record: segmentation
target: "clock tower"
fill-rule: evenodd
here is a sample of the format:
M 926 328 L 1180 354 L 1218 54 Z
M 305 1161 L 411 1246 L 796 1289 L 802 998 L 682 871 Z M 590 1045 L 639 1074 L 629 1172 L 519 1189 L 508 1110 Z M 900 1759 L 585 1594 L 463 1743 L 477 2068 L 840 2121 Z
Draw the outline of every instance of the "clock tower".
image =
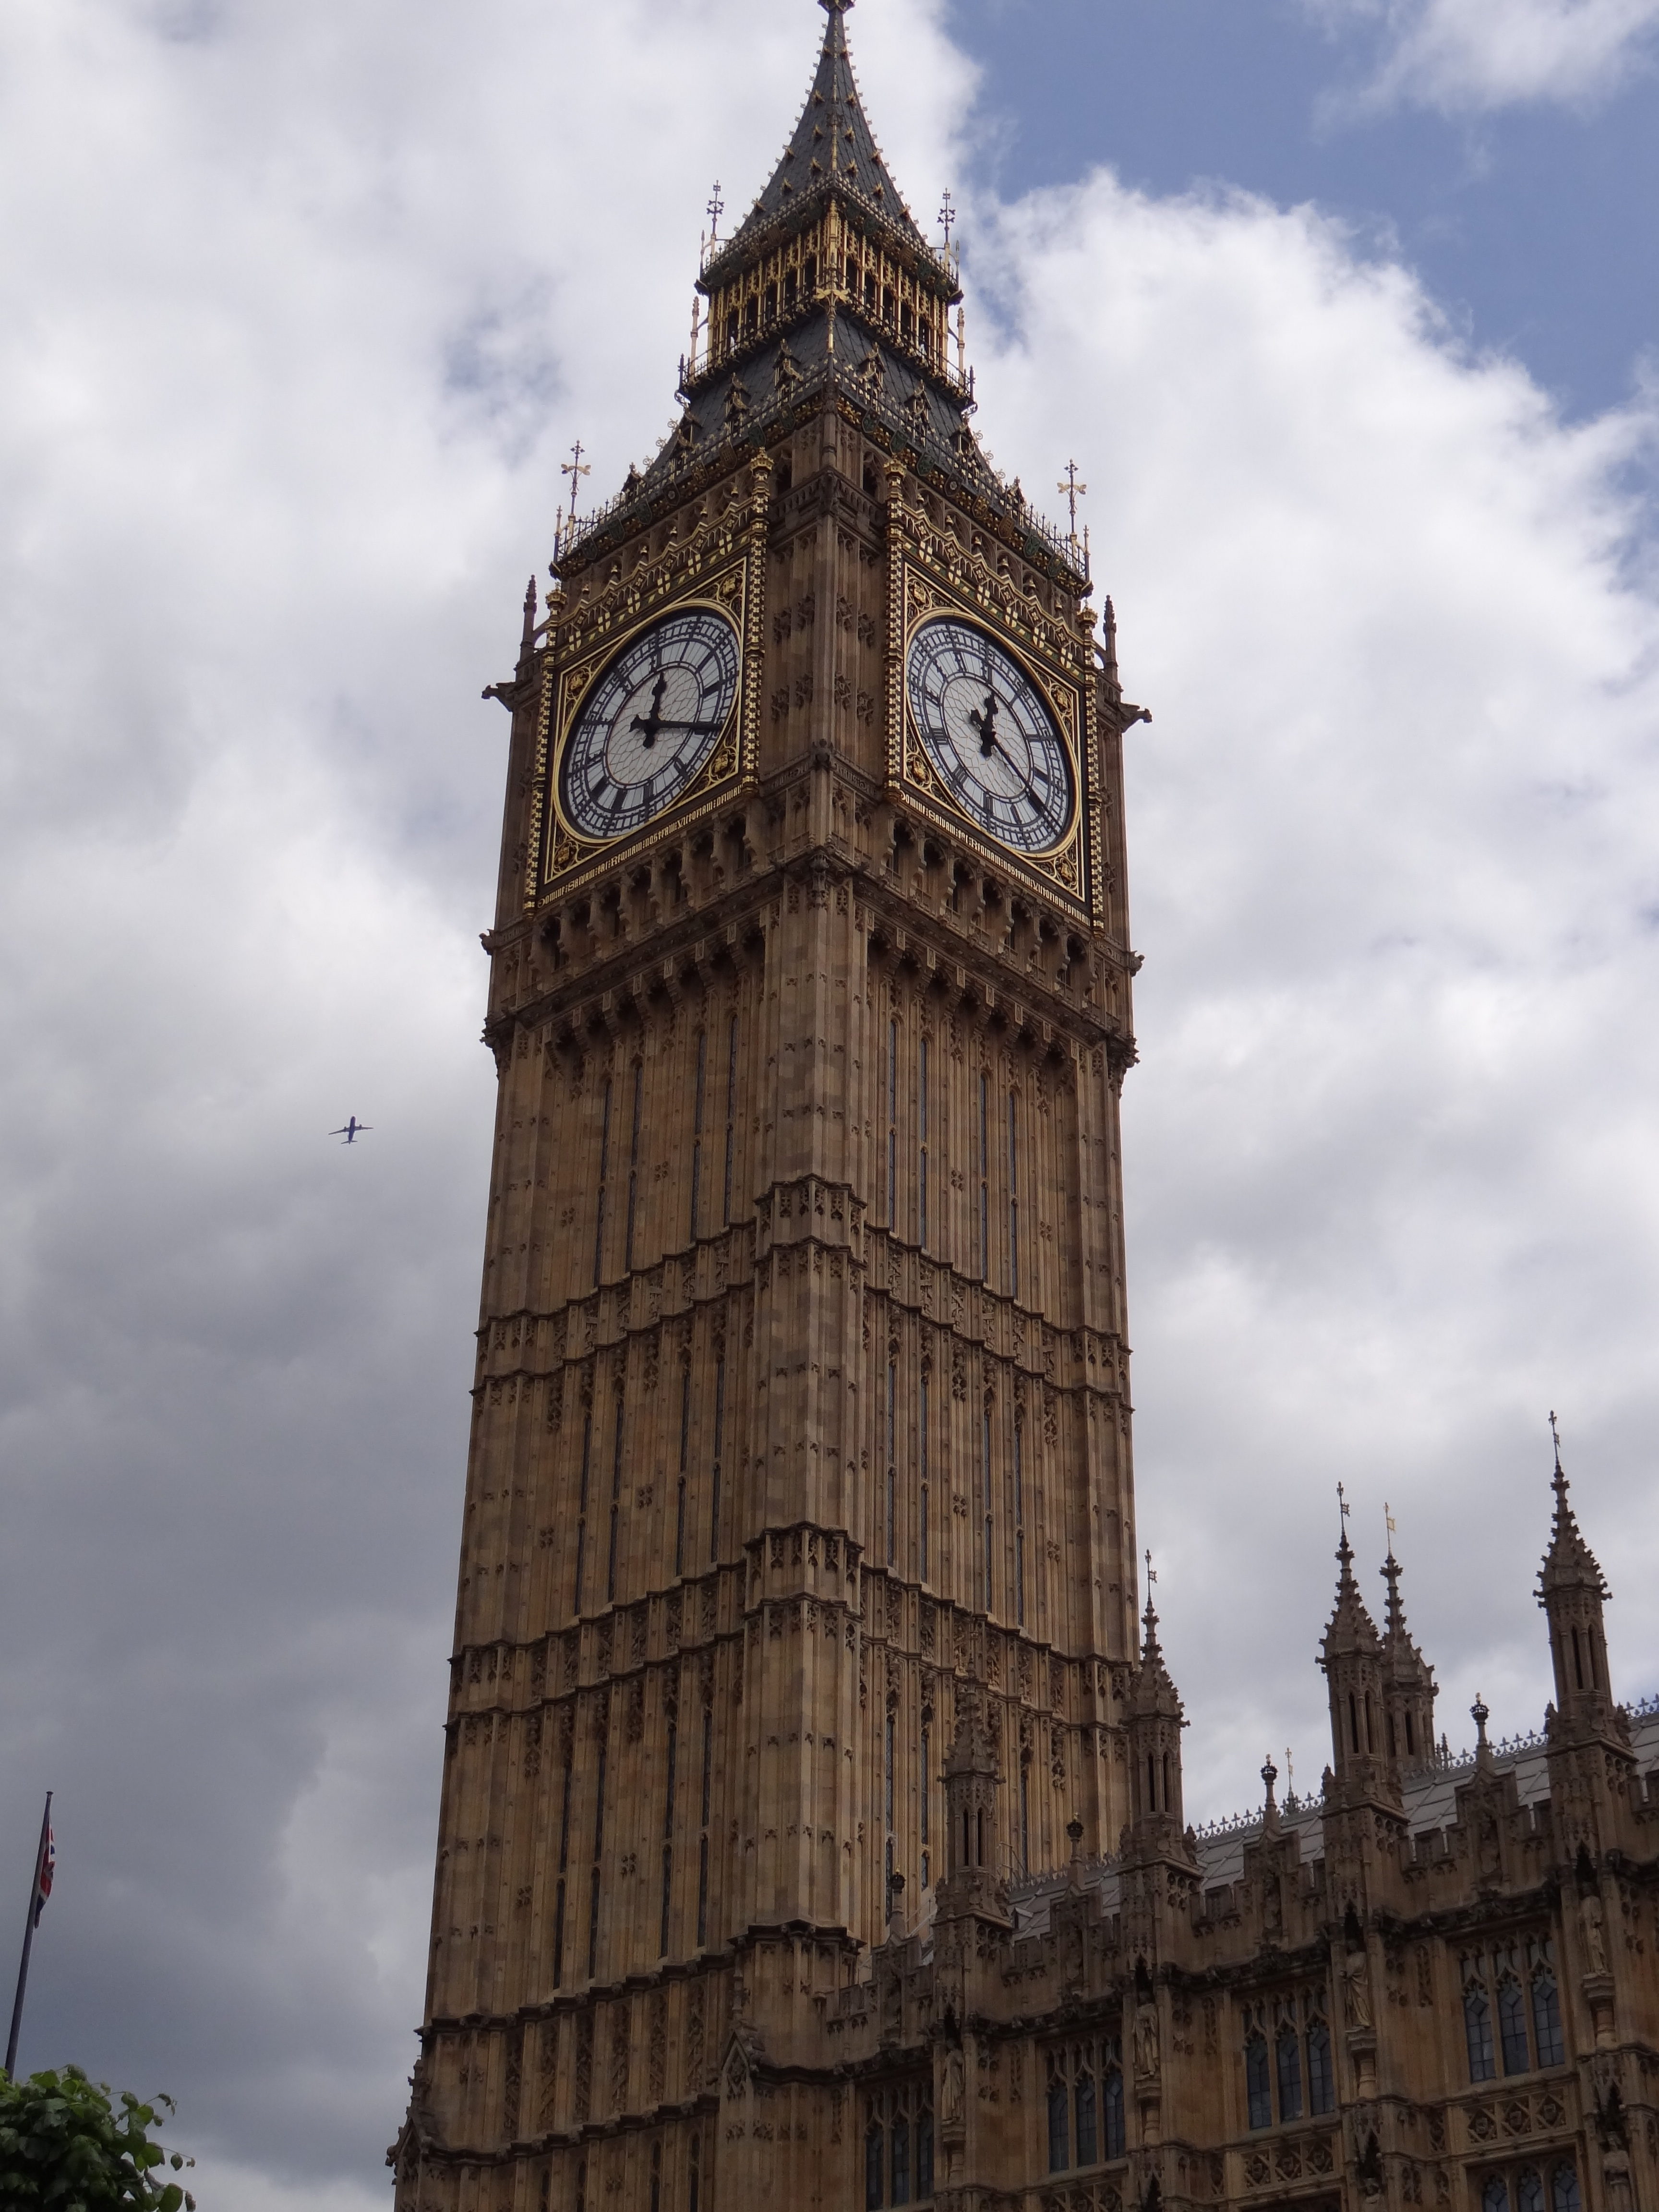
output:
M 607 506 L 563 532 L 544 617 L 532 593 L 515 676 L 494 690 L 513 717 L 486 1036 L 500 1073 L 425 2019 L 409 2118 L 394 2152 L 399 2212 L 672 2212 L 748 2206 L 780 2185 L 823 2208 L 933 2196 L 932 2058 L 895 2074 L 883 2197 L 866 2194 L 864 2041 L 836 2039 L 868 1996 L 872 1958 L 965 1919 L 1006 1925 L 1009 1881 L 1116 1846 L 1133 1811 L 1126 1756 L 1137 1608 L 1117 1103 L 1133 1048 L 1121 750 L 1130 721 L 1078 546 L 1042 523 L 977 445 L 954 260 L 922 235 L 880 155 L 851 71 L 845 0 L 822 0 L 829 21 L 808 100 L 771 179 L 738 231 L 706 255 L 677 429 Z

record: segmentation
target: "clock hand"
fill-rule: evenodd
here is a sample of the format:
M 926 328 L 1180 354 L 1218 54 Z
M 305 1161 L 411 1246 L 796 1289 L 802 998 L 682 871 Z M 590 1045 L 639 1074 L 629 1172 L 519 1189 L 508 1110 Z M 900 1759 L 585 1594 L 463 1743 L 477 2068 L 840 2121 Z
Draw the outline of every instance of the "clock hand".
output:
M 634 716 L 629 730 L 641 732 L 646 749 L 654 747 L 657 736 L 664 726 L 661 711 L 668 681 L 667 672 L 662 672 L 658 674 L 653 686 L 652 703 L 647 717 Z
M 994 690 L 986 694 L 983 713 L 971 709 L 968 717 L 969 723 L 980 733 L 981 755 L 988 759 L 994 749 L 997 749 L 996 724 L 999 702 Z
M 970 711 L 967 720 L 980 734 L 981 757 L 989 759 L 994 752 L 1000 754 L 1018 781 L 1027 798 L 1036 805 L 1036 794 L 1027 774 L 1012 757 L 997 734 L 997 716 L 1000 702 L 993 690 L 986 694 L 984 712 Z

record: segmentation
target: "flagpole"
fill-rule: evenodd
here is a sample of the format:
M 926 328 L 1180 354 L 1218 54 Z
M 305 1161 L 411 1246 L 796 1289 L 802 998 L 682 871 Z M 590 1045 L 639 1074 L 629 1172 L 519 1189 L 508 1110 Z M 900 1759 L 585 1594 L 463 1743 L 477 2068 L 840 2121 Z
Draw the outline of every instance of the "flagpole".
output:
M 53 1793 L 48 1790 L 34 1865 L 34 1870 L 6 2056 L 5 2072 L 8 2078 L 15 2078 L 15 2069 L 33 1938 L 40 1899 L 40 1885 L 50 1834 L 51 1808 Z

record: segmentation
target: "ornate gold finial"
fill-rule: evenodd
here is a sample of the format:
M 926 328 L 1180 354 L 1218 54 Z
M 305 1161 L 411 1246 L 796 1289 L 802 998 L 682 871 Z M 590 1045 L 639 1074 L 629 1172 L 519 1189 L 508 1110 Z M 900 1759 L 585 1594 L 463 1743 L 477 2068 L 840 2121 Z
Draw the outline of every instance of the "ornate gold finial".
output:
M 1069 544 L 1075 556 L 1079 544 L 1078 525 L 1078 501 L 1088 494 L 1088 486 L 1079 480 L 1077 464 L 1073 459 L 1066 464 L 1066 475 L 1055 488 L 1068 497 L 1070 518 Z
M 591 465 L 584 464 L 582 458 L 585 449 L 579 437 L 574 444 L 570 460 L 561 465 L 561 474 L 571 477 L 570 519 L 574 521 L 576 513 L 580 479 L 592 474 Z

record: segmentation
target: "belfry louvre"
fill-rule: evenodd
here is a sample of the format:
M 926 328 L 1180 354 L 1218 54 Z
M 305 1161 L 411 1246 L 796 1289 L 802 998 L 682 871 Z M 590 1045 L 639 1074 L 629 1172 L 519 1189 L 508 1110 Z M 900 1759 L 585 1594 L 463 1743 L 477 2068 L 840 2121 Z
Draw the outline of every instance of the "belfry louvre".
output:
M 844 0 L 829 15 L 812 89 L 775 173 L 744 223 L 706 256 L 678 430 L 611 503 L 564 532 L 544 615 L 532 587 L 507 705 L 513 724 L 487 1027 L 500 1081 L 425 2021 L 408 2117 L 391 2154 L 398 2212 L 747 2212 L 777 2198 L 821 2212 L 910 2204 L 1042 2212 L 1460 2207 L 1460 2212 L 1650 2212 L 1659 2206 L 1659 1709 L 1620 1707 L 1607 1675 L 1602 1583 L 1560 1471 L 1541 1583 L 1557 1688 L 1540 1736 L 1451 1759 L 1390 1557 L 1382 1629 L 1363 1603 L 1345 1533 L 1324 1644 L 1333 1749 L 1322 1793 L 1233 1826 L 1196 1835 L 1183 1814 L 1180 1703 L 1137 1584 L 1118 1099 L 1134 1054 L 1121 781 L 1129 703 L 1078 544 L 1041 523 L 976 443 L 954 260 L 921 234 L 884 164 L 851 72 Z

